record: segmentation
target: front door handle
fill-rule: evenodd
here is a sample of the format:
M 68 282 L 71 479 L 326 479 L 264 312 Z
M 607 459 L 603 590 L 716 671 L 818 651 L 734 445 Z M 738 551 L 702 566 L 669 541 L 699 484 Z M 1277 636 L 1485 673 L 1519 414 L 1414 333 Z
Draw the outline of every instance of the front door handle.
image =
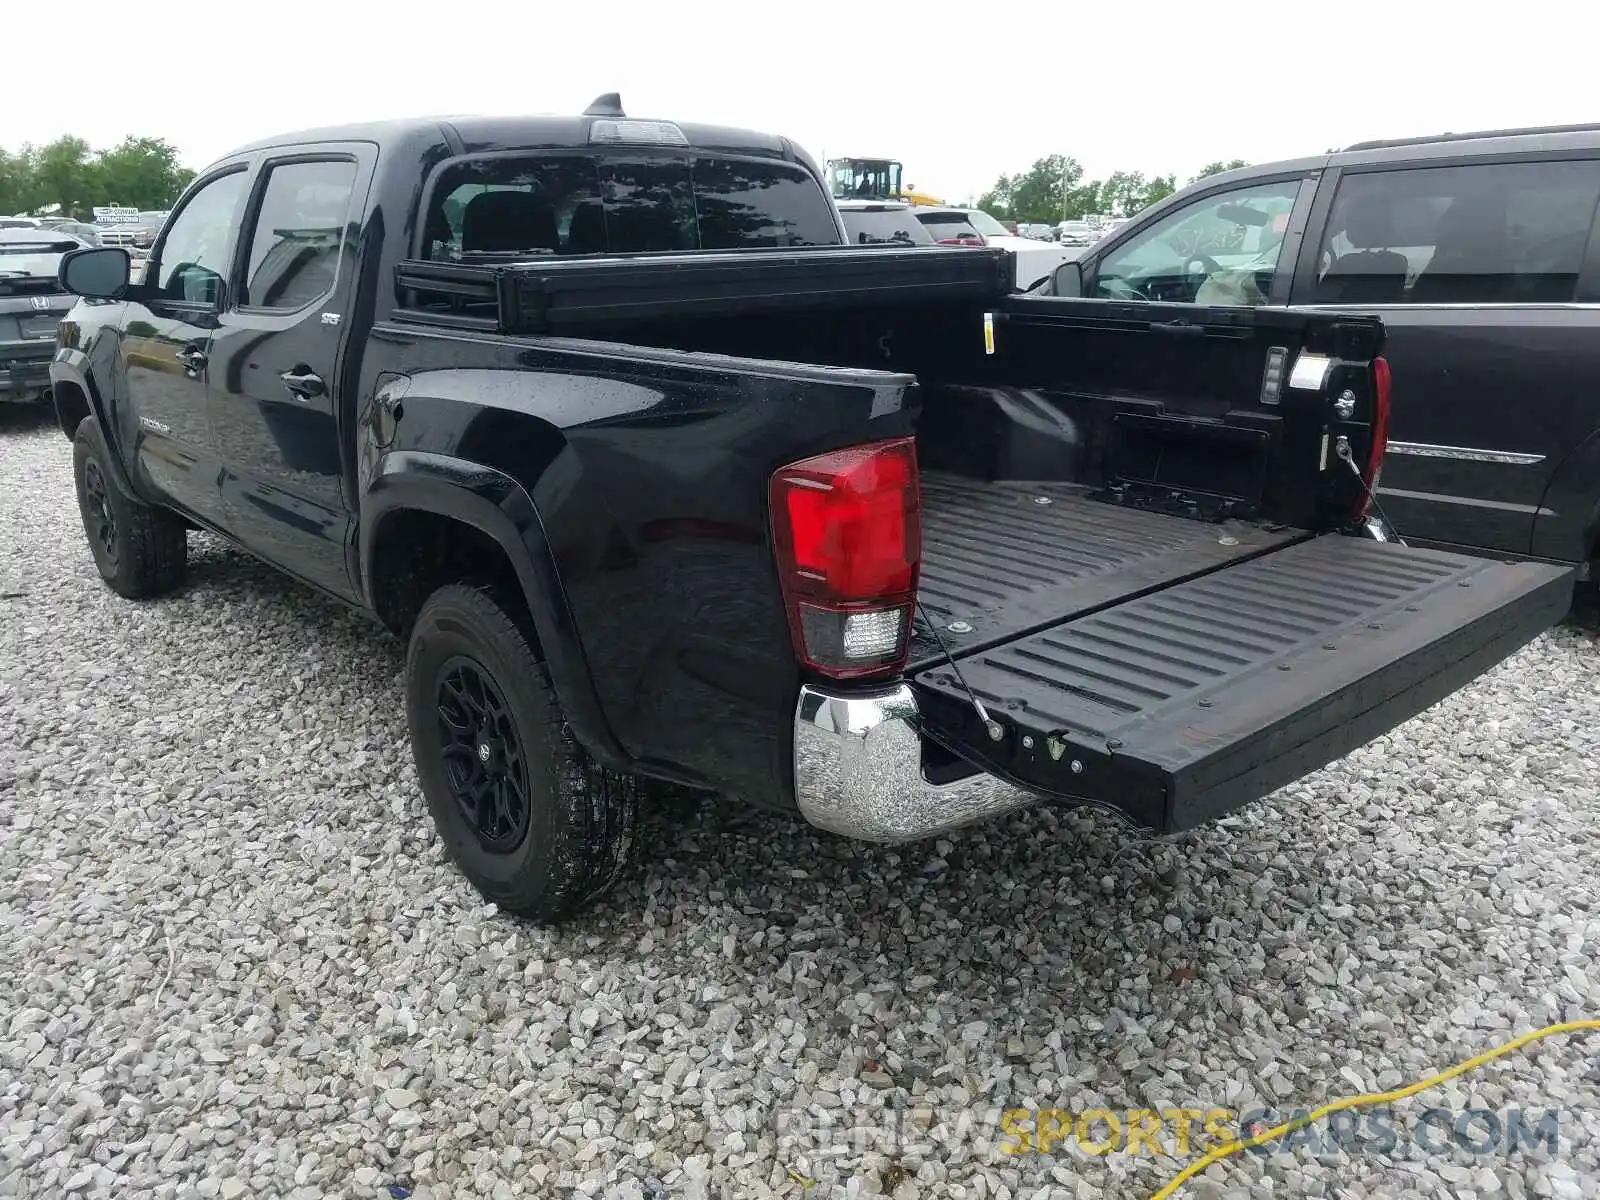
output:
M 193 345 L 188 345 L 176 352 L 175 358 L 182 363 L 187 372 L 197 374 L 205 368 L 208 362 L 208 358 L 204 351 Z
M 320 376 L 306 368 L 299 366 L 280 374 L 280 378 L 288 390 L 299 398 L 306 399 L 322 395 L 325 390 L 325 382 Z

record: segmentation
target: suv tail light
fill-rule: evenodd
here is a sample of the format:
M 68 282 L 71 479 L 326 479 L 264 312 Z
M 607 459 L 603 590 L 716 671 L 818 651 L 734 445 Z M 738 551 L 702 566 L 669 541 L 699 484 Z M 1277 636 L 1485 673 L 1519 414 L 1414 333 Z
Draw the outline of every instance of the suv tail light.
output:
M 1370 512 L 1373 502 L 1372 498 L 1378 490 L 1381 471 L 1389 434 L 1392 383 L 1390 367 L 1385 358 L 1378 356 L 1373 360 L 1373 408 L 1370 427 L 1370 444 L 1364 476 L 1366 487 L 1358 504 L 1356 520 L 1364 520 Z
M 771 477 L 770 498 L 778 568 L 794 647 L 803 665 L 836 679 L 897 672 L 906 660 L 921 554 L 919 474 L 913 438 L 898 438 L 838 450 L 786 465 Z

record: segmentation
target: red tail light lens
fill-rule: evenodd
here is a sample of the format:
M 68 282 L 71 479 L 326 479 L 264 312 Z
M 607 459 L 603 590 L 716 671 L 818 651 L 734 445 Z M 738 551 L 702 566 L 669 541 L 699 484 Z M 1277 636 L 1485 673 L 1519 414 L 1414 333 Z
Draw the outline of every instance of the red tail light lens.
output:
M 774 474 L 769 491 L 779 572 L 796 653 L 808 667 L 838 679 L 898 671 L 905 661 L 921 555 L 920 494 L 914 440 L 899 438 L 839 450 L 785 466 Z
M 1356 516 L 1358 520 L 1364 520 L 1372 508 L 1372 497 L 1377 492 L 1389 434 L 1392 382 L 1390 368 L 1385 358 L 1378 356 L 1373 361 L 1373 409 L 1370 428 L 1370 444 L 1364 477 L 1367 485 L 1359 504 Z

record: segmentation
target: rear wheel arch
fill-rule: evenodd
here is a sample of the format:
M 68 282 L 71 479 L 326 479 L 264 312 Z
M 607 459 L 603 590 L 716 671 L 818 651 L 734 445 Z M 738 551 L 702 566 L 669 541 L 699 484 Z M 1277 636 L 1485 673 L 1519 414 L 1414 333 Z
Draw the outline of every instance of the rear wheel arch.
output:
M 407 637 L 423 605 L 435 590 L 450 583 L 477 584 L 495 588 L 500 594 L 525 601 L 523 585 L 508 551 L 498 540 L 477 525 L 461 517 L 415 507 L 393 507 L 377 518 L 366 574 L 369 599 L 382 624 L 401 639 Z
M 556 566 L 530 498 L 515 480 L 493 469 L 443 456 L 391 454 L 362 496 L 359 547 L 363 594 L 382 622 L 402 637 L 432 592 L 451 583 L 476 583 L 516 595 L 525 607 L 529 636 L 535 639 L 574 734 L 602 765 L 618 771 L 633 770 L 632 762 L 606 721 Z

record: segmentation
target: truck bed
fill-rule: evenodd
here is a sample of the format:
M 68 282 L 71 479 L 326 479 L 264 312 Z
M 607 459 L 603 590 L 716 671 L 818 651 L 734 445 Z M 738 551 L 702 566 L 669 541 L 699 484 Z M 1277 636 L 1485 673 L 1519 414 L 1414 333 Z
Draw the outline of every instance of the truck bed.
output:
M 1094 498 L 1088 488 L 1058 483 L 988 482 L 932 471 L 923 474 L 923 561 L 918 600 L 951 653 L 960 656 L 1202 574 L 1307 537 L 1304 531 L 1232 520 L 1212 523 L 1121 506 Z M 919 620 L 912 655 L 912 670 L 943 657 L 938 643 Z

